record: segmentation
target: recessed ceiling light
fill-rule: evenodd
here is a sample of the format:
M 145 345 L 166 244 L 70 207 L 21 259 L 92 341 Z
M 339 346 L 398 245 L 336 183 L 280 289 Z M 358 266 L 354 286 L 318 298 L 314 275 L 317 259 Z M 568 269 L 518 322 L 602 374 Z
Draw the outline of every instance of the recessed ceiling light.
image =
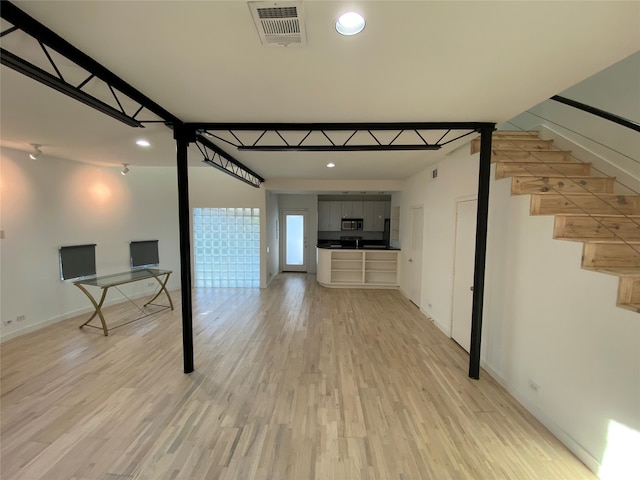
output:
M 326 167 L 329 168 L 334 168 L 335 166 L 335 164 L 331 162 L 327 164 Z
M 143 147 L 149 147 L 151 144 L 147 140 L 143 139 L 138 139 L 136 142 L 137 145 Z
M 355 35 L 359 33 L 364 29 L 365 25 L 365 21 L 363 17 L 359 14 L 355 12 L 347 12 L 339 17 L 336 23 L 336 30 L 341 34 L 347 36 Z

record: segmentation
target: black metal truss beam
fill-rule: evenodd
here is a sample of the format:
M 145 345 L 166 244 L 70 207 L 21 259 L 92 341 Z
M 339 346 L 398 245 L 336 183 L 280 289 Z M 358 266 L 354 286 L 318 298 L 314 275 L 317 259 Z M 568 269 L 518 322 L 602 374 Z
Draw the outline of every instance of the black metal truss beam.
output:
M 0 48 L 0 63 L 39 82 L 91 107 L 131 127 L 144 127 L 141 123 L 133 118 L 128 116 L 123 112 L 114 108 L 109 105 L 43 70 L 8 51 Z
M 40 44 L 47 58 L 59 77 L 54 76 L 16 55 L 2 50 L 1 55 L 2 64 L 34 79 L 131 126 L 140 127 L 146 121 L 135 118 L 140 112 L 144 108 L 162 119 L 164 123 L 172 124 L 179 123 L 179 119 L 166 110 L 96 61 L 78 49 L 48 28 L 24 12 L 7 0 L 2 0 L 0 4 L 0 16 L 14 26 L 2 32 L 2 36 L 8 35 L 16 31 L 21 31 L 32 37 Z M 48 52 L 47 47 L 55 51 L 79 67 L 87 71 L 89 75 L 80 85 L 76 86 L 66 82 Z M 96 78 L 107 84 L 113 95 L 119 109 L 108 105 L 101 100 L 81 90 L 92 78 Z M 128 115 L 124 110 L 117 96 L 116 91 L 126 96 L 140 106 L 133 115 Z
M 417 144 L 415 145 L 307 145 L 286 145 L 278 146 L 274 145 L 266 146 L 242 146 L 236 147 L 240 150 L 249 151 L 289 151 L 312 152 L 334 152 L 343 151 L 347 152 L 358 151 L 396 151 L 419 150 L 439 150 L 442 146 L 426 144 L 424 145 Z
M 411 123 L 305 123 L 243 124 L 197 123 L 188 125 L 204 132 L 207 136 L 226 143 L 240 150 L 257 151 L 339 152 L 364 151 L 390 151 L 437 150 L 444 146 L 461 138 L 486 128 L 486 124 L 479 123 L 443 122 L 429 122 Z M 434 142 L 427 141 L 421 133 L 427 130 L 444 130 L 443 134 Z M 250 141 L 240 139 L 243 131 L 252 131 L 257 135 Z M 395 136 L 382 139 L 381 132 L 394 132 Z M 291 137 L 291 132 L 302 132 L 304 136 L 297 135 L 294 141 Z M 451 138 L 451 134 L 454 130 L 462 132 Z M 337 137 L 335 132 L 340 132 L 342 138 Z
M 196 134 L 196 145 L 199 149 L 204 157 L 203 162 L 228 174 L 254 187 L 259 188 L 261 183 L 265 181 L 262 177 L 244 165 L 222 149 L 200 134 Z
M 483 122 L 369 122 L 339 123 L 233 123 L 199 122 L 191 122 L 186 124 L 197 130 L 226 130 L 249 131 L 269 130 L 292 131 L 305 131 L 309 130 L 320 131 L 376 130 L 471 130 L 479 132 L 484 128 L 491 128 L 495 123 Z

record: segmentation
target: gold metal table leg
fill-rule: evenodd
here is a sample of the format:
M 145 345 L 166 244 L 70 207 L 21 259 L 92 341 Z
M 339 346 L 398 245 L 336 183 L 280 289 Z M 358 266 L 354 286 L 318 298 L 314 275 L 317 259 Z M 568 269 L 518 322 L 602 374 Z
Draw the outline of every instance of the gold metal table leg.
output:
M 108 289 L 108 287 L 103 289 L 100 301 L 97 303 L 94 298 L 87 289 L 80 284 L 76 283 L 75 285 L 84 292 L 91 302 L 95 309 L 95 310 L 89 319 L 78 328 L 81 328 L 88 324 L 96 315 L 98 315 L 102 325 L 103 331 L 105 336 L 108 336 L 108 331 L 106 323 L 102 313 L 101 309 L 105 300 Z
M 150 304 L 164 291 L 169 302 L 171 310 L 174 309 L 173 305 L 172 300 L 166 287 L 171 272 L 164 274 L 165 278 L 163 282 L 157 275 L 152 275 L 155 280 L 159 283 L 160 289 L 152 299 L 147 302 L 144 306 L 146 306 Z

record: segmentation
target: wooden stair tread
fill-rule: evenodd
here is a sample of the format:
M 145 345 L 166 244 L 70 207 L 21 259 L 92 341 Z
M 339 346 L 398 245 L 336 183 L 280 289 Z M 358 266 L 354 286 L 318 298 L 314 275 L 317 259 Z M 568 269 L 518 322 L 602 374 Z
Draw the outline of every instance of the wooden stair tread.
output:
M 557 239 L 590 242 L 604 242 L 608 241 L 620 243 L 624 241 L 634 244 L 640 243 L 640 216 L 626 217 L 622 215 L 570 215 L 564 214 L 555 216 L 553 238 Z
M 514 162 L 527 162 L 527 161 L 543 163 L 557 163 L 576 162 L 572 159 L 570 151 L 556 150 L 538 150 L 534 151 L 517 149 L 492 149 L 492 155 L 491 162 L 495 163 L 507 161 Z
M 632 195 L 618 194 L 613 193 L 609 194 L 600 194 L 597 196 L 602 197 L 611 198 L 611 199 L 619 197 L 624 198 L 640 198 L 640 195 Z M 594 196 L 592 194 L 586 193 L 572 193 L 570 194 L 566 194 L 566 196 L 577 197 L 581 196 L 588 197 Z M 534 195 L 548 196 L 553 195 L 553 193 L 539 193 Z M 640 213 L 638 214 L 632 216 L 638 216 Z
M 569 162 L 560 161 L 554 162 L 519 162 L 502 161 L 496 163 L 501 164 L 511 164 L 519 166 L 528 166 L 535 167 L 547 165 L 558 166 L 562 167 L 569 166 L 578 165 L 582 166 L 586 165 L 590 166 L 593 164 L 589 163 L 577 162 L 573 161 Z M 574 176 L 591 176 L 589 175 L 580 175 L 578 174 Z
M 553 176 L 543 177 L 546 178 L 568 179 L 571 180 L 576 179 L 580 180 L 585 179 L 600 179 L 615 180 L 616 177 L 599 176 L 583 175 L 573 175 L 569 176 Z M 530 176 L 526 176 L 524 177 L 528 177 Z
M 636 240 L 618 239 L 610 237 L 601 238 L 587 237 L 571 237 L 553 236 L 554 239 L 559 240 L 570 241 L 574 241 L 586 243 L 600 243 L 623 244 L 627 244 L 635 246 L 640 246 L 640 240 Z
M 640 196 L 634 195 L 603 194 L 575 193 L 540 192 L 531 194 L 531 214 L 571 214 L 578 213 L 587 214 L 591 213 L 595 214 L 599 213 L 605 215 L 613 214 L 616 215 L 640 215 Z
M 539 137 L 539 131 L 517 130 L 496 130 L 493 132 L 493 136 L 530 136 Z
M 546 150 L 559 150 L 557 147 L 553 146 L 553 140 L 546 140 L 541 138 L 537 135 L 525 134 L 527 133 L 507 135 L 503 134 L 501 135 L 494 132 L 492 138 L 492 149 L 501 148 L 506 145 L 515 147 L 516 148 L 524 148 L 525 145 L 533 150 L 537 150 L 541 151 Z M 471 154 L 478 153 L 480 148 L 481 137 L 476 137 L 471 142 Z
M 640 313 L 640 287 L 640 276 L 633 277 L 620 277 L 619 281 L 617 299 L 616 303 L 619 307 L 628 309 Z
M 640 272 L 640 245 L 636 245 L 616 242 L 605 241 L 603 242 L 588 242 L 584 243 L 582 257 L 582 265 L 589 267 L 631 267 Z
M 547 176 L 541 175 L 536 176 L 530 175 L 516 175 L 512 177 L 512 186 L 511 191 L 512 195 L 517 195 L 539 193 L 557 193 L 562 192 L 581 193 L 590 192 L 599 194 L 604 193 L 613 193 L 614 183 L 614 178 L 576 175 L 568 176 L 551 175 Z
M 567 217 L 587 217 L 585 218 L 594 217 L 601 218 L 622 219 L 626 219 L 626 218 L 639 221 L 640 223 L 640 215 L 635 215 L 613 214 L 604 214 L 596 213 L 592 214 L 584 213 L 565 213 L 561 214 L 557 214 L 556 216 Z
M 551 140 L 545 140 L 534 137 L 528 138 L 522 137 L 520 138 L 496 138 L 492 140 L 492 149 L 500 149 L 514 147 L 514 149 L 534 152 L 537 151 L 546 151 L 550 150 L 555 151 L 560 151 L 558 147 L 553 146 Z
M 495 174 L 497 179 L 518 176 L 523 177 L 530 176 L 534 177 L 559 176 L 588 176 L 591 167 L 591 163 L 562 162 L 550 164 L 538 162 L 497 162 Z

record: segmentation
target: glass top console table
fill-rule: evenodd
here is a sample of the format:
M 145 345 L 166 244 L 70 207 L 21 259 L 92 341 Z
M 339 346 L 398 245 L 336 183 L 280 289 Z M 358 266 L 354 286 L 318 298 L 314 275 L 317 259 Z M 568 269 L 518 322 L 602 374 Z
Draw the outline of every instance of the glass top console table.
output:
M 104 335 L 107 336 L 109 330 L 103 315 L 102 308 L 107 295 L 108 290 L 112 287 L 118 288 L 121 285 L 149 279 L 154 279 L 158 284 L 160 288 L 151 299 L 144 304 L 144 307 L 157 304 L 152 304 L 163 291 L 168 299 L 169 305 L 157 305 L 162 307 L 173 309 L 173 304 L 169 293 L 166 288 L 169 277 L 172 271 L 166 270 L 147 268 L 141 268 L 115 274 L 91 277 L 74 282 L 74 284 L 88 297 L 94 308 L 94 312 L 87 321 L 82 324 L 79 328 L 86 326 L 94 328 L 101 328 L 89 324 L 97 315 L 100 319 Z M 97 287 L 101 289 L 102 293 L 98 301 L 86 287 Z M 135 319 L 117 326 L 119 327 L 153 314 L 158 312 L 146 313 L 140 309 L 145 315 L 138 317 Z M 132 300 L 122 293 L 130 302 L 135 304 Z

